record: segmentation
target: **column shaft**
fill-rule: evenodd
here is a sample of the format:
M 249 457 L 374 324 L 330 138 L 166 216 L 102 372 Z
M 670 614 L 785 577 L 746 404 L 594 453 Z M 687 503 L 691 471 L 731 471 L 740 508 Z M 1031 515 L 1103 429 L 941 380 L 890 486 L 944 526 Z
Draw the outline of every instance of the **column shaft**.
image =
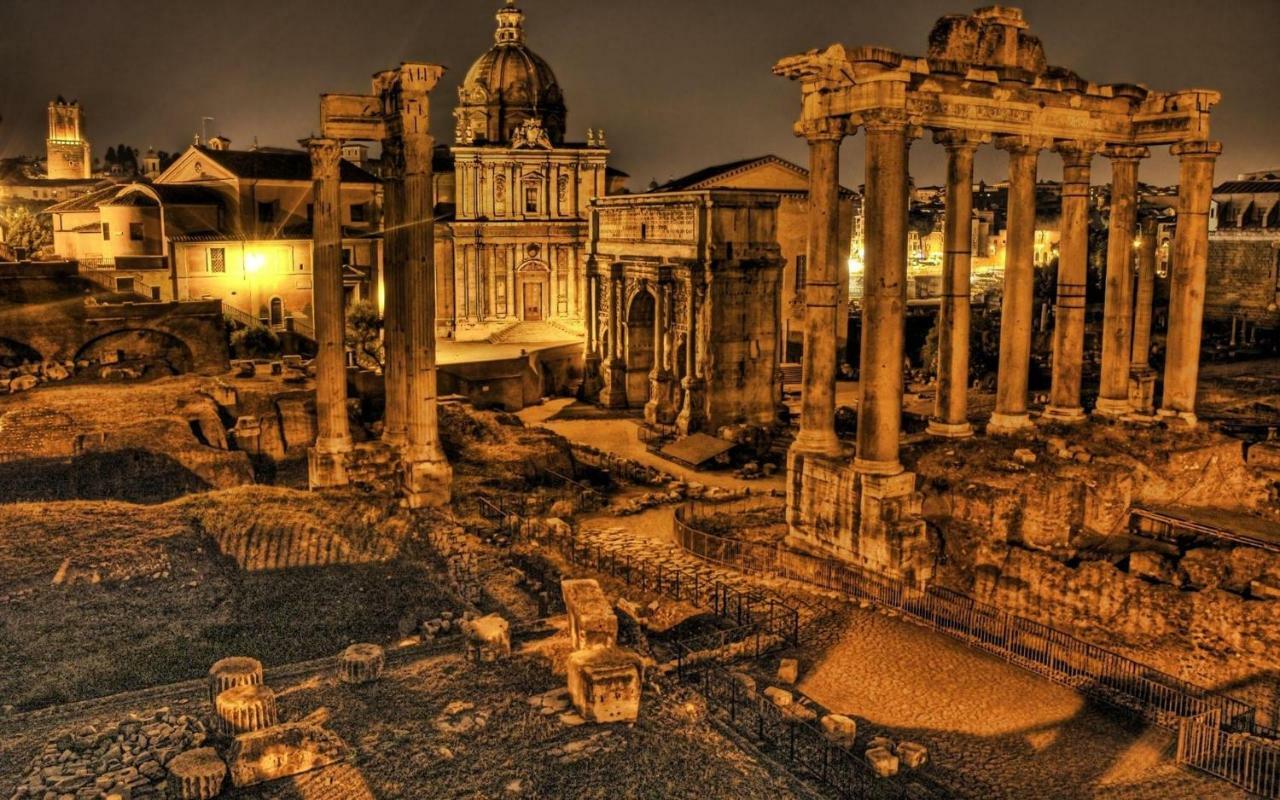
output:
M 1000 140 L 996 145 L 1010 152 L 1006 257 L 1002 306 L 997 392 L 995 409 L 987 428 L 989 433 L 1011 433 L 1031 426 L 1027 408 L 1027 394 L 1034 297 L 1034 246 L 1036 169 L 1039 149 L 1038 144 L 1021 137 Z
M 1152 217 L 1142 221 L 1137 267 L 1137 283 L 1134 307 L 1134 317 L 1131 364 L 1133 368 L 1145 368 L 1149 366 L 1149 359 L 1155 285 L 1155 277 L 1158 230 L 1156 219 Z
M 907 245 L 907 132 L 905 123 L 877 120 L 866 125 L 865 268 L 862 310 L 863 328 L 861 343 L 856 469 L 863 474 L 892 475 L 902 472 L 899 454 L 903 384 Z
M 1138 159 L 1149 155 L 1146 148 L 1116 147 L 1105 152 L 1112 162 L 1112 190 L 1108 239 L 1102 344 L 1101 380 L 1096 413 L 1106 416 L 1119 416 L 1133 412 L 1129 397 L 1130 365 L 1134 311 L 1133 296 L 1133 267 L 1138 198 Z
M 839 150 L 845 131 L 838 129 L 814 131 L 809 137 L 810 168 L 808 202 L 808 244 L 803 352 L 802 359 L 802 387 L 800 429 L 792 448 L 798 452 L 836 456 L 842 451 L 835 430 L 835 395 L 839 251 Z
M 946 131 L 935 135 L 935 141 L 945 145 L 948 157 L 941 306 L 938 321 L 937 391 L 934 414 L 929 423 L 928 432 L 934 435 L 952 438 L 971 437 L 973 430 L 967 419 L 967 396 L 969 381 L 970 321 L 970 284 L 973 157 L 979 140 L 962 132 Z
M 1044 412 L 1045 418 L 1060 422 L 1077 422 L 1085 419 L 1081 402 L 1088 252 L 1090 165 L 1094 150 L 1091 146 L 1073 142 L 1063 142 L 1056 147 L 1063 159 L 1063 178 L 1061 208 L 1060 251 L 1057 278 L 1050 401 Z
M 1208 222 L 1215 160 L 1223 148 L 1220 142 L 1189 142 L 1172 147 L 1173 154 L 1180 157 L 1180 179 L 1177 224 L 1175 236 L 1170 290 L 1169 323 L 1161 414 L 1180 417 L 1193 425 L 1203 319 L 1208 245 Z
M 346 405 L 345 318 L 343 303 L 341 253 L 340 144 L 336 139 L 308 139 L 314 182 L 313 213 L 313 301 L 317 342 L 316 371 L 317 438 L 314 455 L 309 464 L 309 478 L 312 488 L 347 484 L 347 476 L 342 456 L 353 448 Z
M 384 187 L 384 211 L 386 223 L 384 227 L 384 259 L 383 322 L 385 407 L 382 440 L 394 446 L 403 446 L 407 441 L 406 371 L 407 355 L 405 336 L 405 308 L 407 284 L 406 279 L 404 220 L 404 169 L 402 148 L 397 140 L 386 140 L 383 144 L 384 160 L 392 166 Z

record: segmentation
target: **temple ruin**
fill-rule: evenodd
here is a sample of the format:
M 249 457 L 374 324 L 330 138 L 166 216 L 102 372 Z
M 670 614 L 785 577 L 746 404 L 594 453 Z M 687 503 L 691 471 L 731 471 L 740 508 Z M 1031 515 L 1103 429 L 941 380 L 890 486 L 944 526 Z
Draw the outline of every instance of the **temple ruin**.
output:
M 438 431 L 435 326 L 434 197 L 432 178 L 433 139 L 429 131 L 429 94 L 445 70 L 441 66 L 423 63 L 406 63 L 374 75 L 371 95 L 325 94 L 321 101 L 321 137 L 307 140 L 315 179 L 315 279 L 314 302 L 317 322 L 316 395 L 318 437 L 309 455 L 309 481 L 313 489 L 348 484 L 347 466 L 354 449 L 348 422 L 346 382 L 344 309 L 342 283 L 339 163 L 344 141 L 379 140 L 390 173 L 385 176 L 385 306 L 384 311 L 386 412 L 380 446 L 397 452 L 405 498 L 411 507 L 442 505 L 450 499 L 451 469 L 441 447 Z
M 1150 289 L 1132 292 L 1138 168 L 1153 146 L 1167 145 L 1180 162 L 1177 229 L 1174 246 L 1167 355 L 1158 417 L 1193 427 L 1203 311 L 1209 212 L 1214 163 L 1222 144 L 1209 138 L 1209 114 L 1221 96 L 1207 89 L 1159 92 L 1134 84 L 1098 84 L 1050 63 L 1019 9 L 994 6 L 940 19 L 931 33 L 926 57 L 908 56 L 885 48 L 833 46 L 780 60 L 773 72 L 801 83 L 803 111 L 794 129 L 810 143 L 810 246 L 801 430 L 788 456 L 789 542 L 918 580 L 928 579 L 933 559 L 920 515 L 914 476 L 900 462 L 906 272 L 908 151 L 926 129 L 947 150 L 946 223 L 938 392 L 929 432 L 938 438 L 973 435 L 966 402 L 969 344 L 969 227 L 974 151 L 988 142 L 1009 154 L 1009 225 L 996 405 L 986 425 L 987 435 L 1014 435 L 1035 425 L 1028 406 L 1028 377 L 1033 309 L 1033 244 L 1037 155 L 1047 149 L 1060 155 L 1065 174 L 1050 397 L 1041 421 L 1072 424 L 1086 419 L 1081 397 L 1090 165 L 1097 154 L 1109 160 L 1113 171 L 1100 397 L 1092 414 L 1121 420 L 1151 411 L 1142 399 L 1155 383 L 1144 353 L 1134 360 L 1134 337 L 1145 338 L 1150 318 Z M 866 142 L 864 326 L 856 449 L 851 462 L 835 433 L 834 416 L 839 145 L 862 128 Z

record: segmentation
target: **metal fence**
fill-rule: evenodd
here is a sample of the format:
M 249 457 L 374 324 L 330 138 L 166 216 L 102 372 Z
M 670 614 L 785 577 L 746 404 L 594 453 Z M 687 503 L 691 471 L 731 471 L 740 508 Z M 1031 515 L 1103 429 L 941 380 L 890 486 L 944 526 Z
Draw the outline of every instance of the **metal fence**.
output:
M 701 507 L 691 504 L 676 511 L 676 533 L 679 544 L 694 555 L 747 571 L 809 583 L 856 599 L 864 599 L 898 610 L 938 630 L 1003 659 L 1107 703 L 1135 713 L 1163 727 L 1176 728 L 1180 719 L 1219 710 L 1223 726 L 1228 731 L 1255 731 L 1255 708 L 1235 698 L 1195 685 L 1035 621 L 1020 617 L 961 593 L 938 587 L 922 588 L 899 579 L 870 572 L 847 563 L 788 550 L 775 545 L 746 543 L 702 531 L 695 525 Z
M 1179 764 L 1187 765 L 1226 780 L 1255 795 L 1265 798 L 1280 798 L 1280 747 L 1276 742 L 1264 740 L 1246 733 L 1224 731 L 1221 710 L 1215 709 L 1179 721 L 1176 759 Z

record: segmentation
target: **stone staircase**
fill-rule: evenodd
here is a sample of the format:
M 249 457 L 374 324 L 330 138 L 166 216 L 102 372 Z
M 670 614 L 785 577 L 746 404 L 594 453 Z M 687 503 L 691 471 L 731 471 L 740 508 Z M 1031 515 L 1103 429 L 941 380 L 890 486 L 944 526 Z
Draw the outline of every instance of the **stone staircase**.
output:
M 555 321 L 539 321 L 537 322 L 519 322 L 505 328 L 489 336 L 488 341 L 493 344 L 523 344 L 568 343 L 582 340 L 582 333 L 572 329 L 569 325 Z

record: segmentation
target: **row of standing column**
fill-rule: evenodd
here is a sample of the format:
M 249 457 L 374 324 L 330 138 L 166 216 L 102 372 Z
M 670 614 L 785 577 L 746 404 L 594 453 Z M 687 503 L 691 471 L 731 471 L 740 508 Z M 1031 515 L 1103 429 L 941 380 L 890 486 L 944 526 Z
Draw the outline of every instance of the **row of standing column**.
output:
M 899 471 L 906 266 L 907 163 L 911 126 L 889 116 L 866 121 L 865 259 L 860 394 L 855 468 L 866 474 L 892 475 Z M 848 129 L 841 120 L 823 119 L 805 127 L 810 151 L 809 233 L 801 425 L 792 452 L 833 457 L 843 452 L 834 428 L 839 146 Z M 1131 373 L 1147 370 L 1154 279 L 1155 229 L 1145 229 L 1138 245 L 1138 287 L 1134 294 L 1134 242 L 1137 231 L 1137 163 L 1149 154 L 1145 147 L 1109 146 L 1101 152 L 1112 161 L 1112 214 L 1108 246 L 1101 389 L 1096 413 L 1117 417 L 1136 410 L 1130 398 Z M 1052 143 L 1029 136 L 1001 136 L 995 145 L 1009 153 L 1007 240 L 996 405 L 987 429 L 992 433 L 1013 433 L 1031 426 L 1028 393 L 1034 298 L 1035 189 L 1038 154 Z M 1222 149 L 1217 142 L 1194 142 L 1174 146 L 1181 168 L 1162 415 L 1181 417 L 1193 423 L 1207 251 L 1207 223 L 1214 159 Z M 987 137 L 966 131 L 939 131 L 934 138 L 948 150 L 948 168 L 943 287 L 939 343 L 939 387 L 929 432 L 950 438 L 972 435 L 967 406 L 970 302 L 970 225 L 974 151 Z M 1044 416 L 1061 421 L 1082 420 L 1081 385 L 1084 348 L 1090 170 L 1095 144 L 1064 141 L 1054 147 L 1064 160 L 1062 215 L 1050 401 Z

